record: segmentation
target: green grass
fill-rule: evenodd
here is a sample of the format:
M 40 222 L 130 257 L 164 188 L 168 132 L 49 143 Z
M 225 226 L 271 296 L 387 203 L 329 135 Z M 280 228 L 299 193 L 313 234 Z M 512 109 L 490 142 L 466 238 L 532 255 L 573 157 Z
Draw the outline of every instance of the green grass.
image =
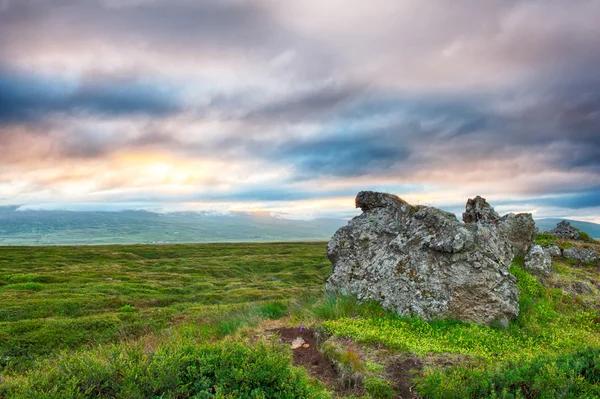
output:
M 154 333 L 181 322 L 192 322 L 209 325 L 206 332 L 218 337 L 231 333 L 244 326 L 256 324 L 261 320 L 283 317 L 288 313 L 288 302 L 306 292 L 309 297 L 318 297 L 331 270 L 323 243 L 287 243 L 283 244 L 238 244 L 80 247 L 2 247 L 0 251 L 0 372 L 22 371 L 31 366 L 36 359 L 51 356 L 61 349 L 84 347 L 138 337 L 150 333 Z
M 364 398 L 390 398 L 395 396 L 386 368 L 388 358 L 408 353 L 421 359 L 427 366 L 417 381 L 416 390 L 425 398 L 571 398 L 600 396 L 600 310 L 596 287 L 591 294 L 575 295 L 562 289 L 580 281 L 598 281 L 600 272 L 594 267 L 574 267 L 562 259 L 555 259 L 553 276 L 542 281 L 522 269 L 523 258 L 516 259 L 509 271 L 518 279 L 520 314 L 507 328 L 481 326 L 449 320 L 431 322 L 399 316 L 386 311 L 374 302 L 360 303 L 353 297 L 326 295 L 322 287 L 331 270 L 323 243 L 287 243 L 283 244 L 239 244 L 81 247 L 6 247 L 0 249 L 0 398 L 325 398 L 334 397 L 302 370 L 292 367 L 290 349 L 264 337 L 265 324 L 282 323 L 317 325 L 319 331 L 335 335 L 323 344 L 322 352 L 354 375 L 363 377 Z M 450 354 L 460 360 L 449 368 L 428 360 Z
M 555 236 L 551 234 L 544 233 L 536 235 L 535 244 L 543 246 L 558 245 L 556 236 Z

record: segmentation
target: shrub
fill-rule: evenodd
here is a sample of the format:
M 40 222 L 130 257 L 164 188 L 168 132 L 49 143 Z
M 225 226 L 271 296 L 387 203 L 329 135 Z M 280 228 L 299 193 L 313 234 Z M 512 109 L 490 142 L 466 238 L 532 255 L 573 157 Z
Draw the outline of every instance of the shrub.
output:
M 360 356 L 357 351 L 351 348 L 346 348 L 348 349 L 343 350 L 339 357 L 339 362 L 346 367 L 355 372 L 359 372 L 363 370 L 363 366 L 361 362 Z
M 304 370 L 291 366 L 291 351 L 274 343 L 259 342 L 251 346 L 246 342 L 224 341 L 216 344 L 200 345 L 189 342 L 176 340 L 151 352 L 141 344 L 124 344 L 99 347 L 94 350 L 75 354 L 64 354 L 53 362 L 45 362 L 24 376 L 9 378 L 0 389 L 0 398 L 71 398 L 75 399 L 100 398 L 161 398 L 165 399 L 188 398 L 242 399 L 279 398 L 325 399 L 332 397 L 325 389 L 312 383 Z
M 558 356 L 541 356 L 533 360 L 525 362 L 509 362 L 498 367 L 485 370 L 462 367 L 450 369 L 443 373 L 430 373 L 418 380 L 418 391 L 422 396 L 430 398 L 556 398 L 585 398 L 600 397 L 600 348 L 589 348 Z
M 583 241 L 589 243 L 594 243 L 596 240 L 593 239 L 588 233 L 581 231 L 579 233 L 579 238 Z
M 395 393 L 391 385 L 388 381 L 375 377 L 370 377 L 365 380 L 365 390 L 369 397 L 375 399 L 392 399 Z

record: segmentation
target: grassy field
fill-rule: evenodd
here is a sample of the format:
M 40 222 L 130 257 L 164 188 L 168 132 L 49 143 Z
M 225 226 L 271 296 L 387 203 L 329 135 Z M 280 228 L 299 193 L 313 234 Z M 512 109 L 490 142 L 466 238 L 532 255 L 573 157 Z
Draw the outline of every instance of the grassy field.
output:
M 77 247 L 5 247 L 0 252 L 0 371 L 24 370 L 35 359 L 54 354 L 57 350 L 120 340 L 158 331 L 175 323 L 198 323 L 244 307 L 255 306 L 275 314 L 291 298 L 303 292 L 320 292 L 332 267 L 325 256 L 323 243 L 305 244 L 243 244 Z
M 353 298 L 327 296 L 322 288 L 331 271 L 323 243 L 276 243 L 268 244 L 157 245 L 77 247 L 0 247 L 0 398 L 316 398 L 349 397 L 382 398 L 413 397 L 450 398 L 567 398 L 600 397 L 600 267 L 555 259 L 553 277 L 540 279 L 522 269 L 522 259 L 517 259 L 510 271 L 518 278 L 521 313 L 507 329 L 476 326 L 455 321 L 425 322 L 392 315 L 373 303 L 358 304 Z M 335 366 L 335 378 L 323 379 L 274 335 L 266 332 L 278 327 L 298 328 L 300 334 L 306 326 L 318 336 L 319 355 Z M 565 247 L 573 243 L 555 242 Z

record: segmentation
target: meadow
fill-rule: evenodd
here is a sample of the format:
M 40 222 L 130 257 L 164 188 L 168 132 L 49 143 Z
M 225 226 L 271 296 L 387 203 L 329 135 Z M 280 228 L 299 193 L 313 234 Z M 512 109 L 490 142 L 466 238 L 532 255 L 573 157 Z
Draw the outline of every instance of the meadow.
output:
M 521 313 L 507 328 L 478 326 L 452 321 L 426 322 L 390 314 L 374 303 L 359 303 L 353 298 L 326 295 L 323 287 L 332 267 L 325 254 L 325 243 L 143 245 L 60 247 L 2 247 L 0 251 L 0 399 L 9 398 L 395 398 L 399 397 L 456 398 L 567 398 L 600 397 L 600 270 L 597 265 L 582 265 L 555 258 L 553 277 L 540 279 L 522 269 L 522 259 L 516 259 L 510 271 L 519 279 Z M 335 378 L 324 379 L 297 359 L 297 354 L 272 331 L 280 327 L 310 329 L 318 337 L 319 353 L 336 369 Z

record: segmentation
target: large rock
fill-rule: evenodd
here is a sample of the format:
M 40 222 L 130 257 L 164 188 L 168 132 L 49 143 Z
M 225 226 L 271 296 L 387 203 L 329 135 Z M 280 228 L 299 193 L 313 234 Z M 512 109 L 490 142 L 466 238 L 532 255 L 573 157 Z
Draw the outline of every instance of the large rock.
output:
M 360 192 L 356 198 L 356 205 L 364 212 L 337 231 L 327 246 L 327 255 L 335 267 L 327 283 L 327 290 L 355 295 L 361 300 L 374 300 L 402 315 L 418 316 L 428 320 L 446 318 L 452 318 L 482 324 L 497 322 L 505 324 L 518 314 L 518 291 L 515 278 L 507 270 L 514 256 L 513 243 L 508 239 L 512 229 L 499 219 L 493 223 L 489 223 L 489 219 L 480 219 L 476 222 L 462 224 L 453 214 L 432 207 L 411 205 L 393 195 L 374 192 Z
M 586 263 L 595 263 L 600 261 L 600 257 L 597 251 L 593 249 L 589 249 L 574 247 L 573 247 L 563 250 L 563 256 L 566 258 Z
M 534 245 L 525 257 L 524 262 L 524 268 L 530 271 L 535 274 L 547 276 L 551 274 L 552 270 L 552 261 L 550 253 L 546 252 L 540 245 Z
M 568 221 L 564 220 L 557 224 L 555 229 L 545 232 L 560 238 L 565 239 L 577 240 L 580 239 L 579 230 L 571 225 Z

